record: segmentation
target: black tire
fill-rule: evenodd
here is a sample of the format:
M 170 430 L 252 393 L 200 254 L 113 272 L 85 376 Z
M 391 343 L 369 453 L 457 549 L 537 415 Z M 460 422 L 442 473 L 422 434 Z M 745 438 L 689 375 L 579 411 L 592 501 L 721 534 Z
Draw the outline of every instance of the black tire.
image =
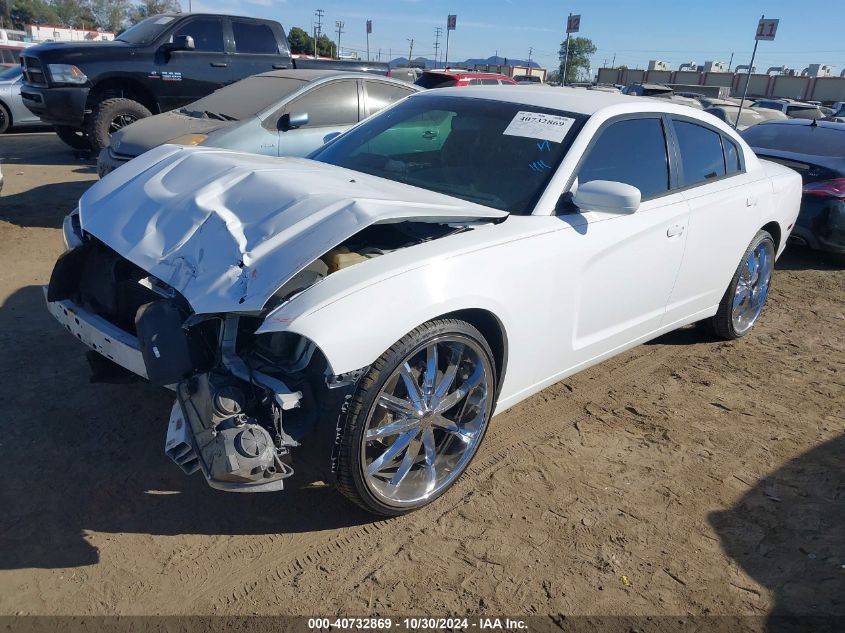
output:
M 148 117 L 153 115 L 146 107 L 136 101 L 125 98 L 111 98 L 103 101 L 95 106 L 88 120 L 87 129 L 90 146 L 93 152 L 98 152 L 108 145 L 112 133 L 136 120 Z
M 90 149 L 90 144 L 86 133 L 80 129 L 67 126 L 54 126 L 54 130 L 59 138 L 65 143 L 73 149 L 82 150 Z
M 738 265 L 734 275 L 720 302 L 717 314 L 704 322 L 710 331 L 716 336 L 725 340 L 733 340 L 743 337 L 750 332 L 758 317 L 751 324 L 746 330 L 738 331 L 735 326 L 733 315 L 733 305 L 737 287 L 746 261 L 752 252 L 762 244 L 767 244 L 772 258 L 772 267 L 774 263 L 775 244 L 772 237 L 768 232 L 761 230 L 755 236 L 744 253 Z M 768 293 L 769 282 L 767 282 L 766 293 Z
M 4 134 L 11 126 L 12 122 L 11 114 L 4 104 L 0 103 L 0 134 Z
M 417 327 L 396 343 L 375 362 L 361 379 L 352 397 L 342 432 L 342 437 L 337 466 L 337 487 L 341 493 L 357 505 L 371 513 L 388 517 L 403 515 L 430 504 L 450 489 L 469 465 L 483 440 L 494 407 L 496 378 L 496 369 L 491 349 L 482 334 L 468 322 L 454 319 L 435 319 Z M 398 367 L 407 357 L 431 341 L 440 340 L 451 335 L 455 335 L 472 341 L 485 356 L 493 388 L 487 400 L 489 405 L 486 409 L 486 422 L 472 454 L 456 476 L 443 488 L 421 502 L 400 507 L 386 503 L 375 495 L 364 480 L 365 465 L 362 456 L 362 445 L 365 429 L 369 416 L 382 389 Z

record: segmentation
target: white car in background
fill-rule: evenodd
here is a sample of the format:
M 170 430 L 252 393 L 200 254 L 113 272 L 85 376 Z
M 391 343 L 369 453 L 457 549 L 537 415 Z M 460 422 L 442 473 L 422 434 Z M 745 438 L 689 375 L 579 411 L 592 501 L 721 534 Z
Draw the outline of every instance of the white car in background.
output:
M 46 292 L 49 309 L 60 323 L 104 358 L 177 392 L 164 448 L 188 474 L 200 469 L 212 486 L 228 491 L 280 490 L 306 447 L 345 495 L 374 514 L 398 515 L 427 505 L 451 487 L 476 453 L 493 416 L 569 375 L 678 327 L 704 320 L 724 340 L 745 336 L 757 321 L 766 300 L 775 259 L 784 248 L 800 207 L 801 178 L 788 168 L 758 159 L 736 131 L 708 114 L 668 102 L 592 91 L 485 86 L 420 92 L 366 120 L 305 159 L 264 157 L 217 149 L 162 146 L 139 157 L 90 188 L 64 226 L 69 250 L 57 263 Z

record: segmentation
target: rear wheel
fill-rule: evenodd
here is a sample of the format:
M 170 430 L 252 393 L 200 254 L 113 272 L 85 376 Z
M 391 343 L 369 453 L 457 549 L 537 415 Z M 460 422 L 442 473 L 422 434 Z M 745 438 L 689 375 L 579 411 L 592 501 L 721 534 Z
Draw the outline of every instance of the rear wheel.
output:
M 90 144 L 86 133 L 80 129 L 67 126 L 54 126 L 54 129 L 57 135 L 61 140 L 74 149 L 82 150 L 86 149 L 90 149 Z
M 736 339 L 746 335 L 755 324 L 765 304 L 768 294 L 775 261 L 775 245 L 772 237 L 768 232 L 760 230 L 747 249 L 721 302 L 717 313 L 709 322 L 710 329 L 718 336 L 728 340 Z
M 0 102 L 0 134 L 4 133 L 10 128 L 11 124 L 11 115 L 8 109 Z
M 404 514 L 429 504 L 448 490 L 466 469 L 484 437 L 493 408 L 495 393 L 495 374 L 490 347 L 480 332 L 467 322 L 450 319 L 437 319 L 416 328 L 387 351 L 367 372 L 354 395 L 345 424 L 338 464 L 338 486 L 343 494 L 368 511 L 387 516 Z
M 103 101 L 95 106 L 88 122 L 87 130 L 91 149 L 98 152 L 108 145 L 112 134 L 122 128 L 142 118 L 148 117 L 152 114 L 146 107 L 134 100 L 125 98 L 111 98 Z

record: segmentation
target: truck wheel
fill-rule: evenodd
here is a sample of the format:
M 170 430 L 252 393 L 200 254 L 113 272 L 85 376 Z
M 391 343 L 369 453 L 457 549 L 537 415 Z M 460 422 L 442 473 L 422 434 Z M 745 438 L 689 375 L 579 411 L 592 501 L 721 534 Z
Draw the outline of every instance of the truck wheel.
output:
M 90 146 L 87 135 L 83 130 L 67 126 L 54 126 L 54 129 L 57 135 L 61 140 L 74 149 L 80 150 L 89 149 Z
M 124 127 L 142 118 L 150 117 L 152 113 L 141 104 L 133 100 L 125 98 L 112 98 L 104 101 L 95 106 L 88 123 L 88 134 L 91 148 L 97 153 L 109 144 L 111 134 Z
M 398 516 L 425 506 L 447 491 L 468 466 L 483 438 L 493 409 L 496 379 L 492 353 L 482 334 L 468 322 L 452 319 L 437 319 L 426 323 L 410 332 L 381 356 L 361 379 L 349 405 L 343 430 L 337 469 L 339 490 L 352 501 L 370 512 L 384 516 Z
M 5 133 L 9 128 L 11 124 L 11 116 L 9 110 L 0 102 L 0 134 Z

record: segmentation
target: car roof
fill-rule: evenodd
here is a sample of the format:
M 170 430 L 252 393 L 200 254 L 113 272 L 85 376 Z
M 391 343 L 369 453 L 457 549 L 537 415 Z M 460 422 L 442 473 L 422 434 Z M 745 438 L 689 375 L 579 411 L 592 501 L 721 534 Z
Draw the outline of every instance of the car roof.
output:
M 507 76 L 500 73 L 494 73 L 482 71 L 478 71 L 457 69 L 434 69 L 424 71 L 424 74 L 443 75 L 453 77 L 491 78 L 508 78 Z
M 646 100 L 641 97 L 625 95 L 615 92 L 606 92 L 579 88 L 561 87 L 542 91 L 535 86 L 473 86 L 471 92 L 461 88 L 440 88 L 435 91 L 419 92 L 414 98 L 430 96 L 458 96 L 462 98 L 478 98 L 562 110 L 589 115 L 608 107 L 629 104 L 648 105 L 648 110 L 673 112 L 675 108 L 692 109 L 687 106 L 680 106 L 667 100 L 665 105 L 658 100 Z
M 834 121 L 799 119 L 773 119 L 761 123 L 758 125 L 772 126 L 776 125 L 785 126 L 811 126 L 823 128 L 828 128 L 838 130 L 845 130 L 845 123 L 842 123 Z
M 392 82 L 396 84 L 398 80 L 393 79 L 384 75 L 376 75 L 371 73 L 336 70 L 310 69 L 285 69 L 271 71 L 259 74 L 258 77 L 269 77 L 295 79 L 307 82 L 327 77 L 340 78 L 359 78 L 372 79 Z M 408 82 L 398 82 L 403 84 Z

